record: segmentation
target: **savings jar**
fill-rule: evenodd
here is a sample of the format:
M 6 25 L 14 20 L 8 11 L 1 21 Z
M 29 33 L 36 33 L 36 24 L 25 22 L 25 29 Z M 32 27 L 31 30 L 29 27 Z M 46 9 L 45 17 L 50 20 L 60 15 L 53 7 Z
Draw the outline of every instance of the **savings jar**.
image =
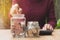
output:
M 13 37 L 25 37 L 25 30 L 24 30 L 26 26 L 26 19 L 24 14 L 14 14 L 13 17 L 11 17 L 10 23 L 11 21 L 10 25 L 11 23 L 11 30 Z

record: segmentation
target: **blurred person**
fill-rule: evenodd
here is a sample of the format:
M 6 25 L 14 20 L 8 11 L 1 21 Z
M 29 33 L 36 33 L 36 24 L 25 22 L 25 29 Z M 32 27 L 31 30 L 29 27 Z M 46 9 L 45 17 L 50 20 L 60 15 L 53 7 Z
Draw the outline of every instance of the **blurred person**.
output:
M 41 28 L 45 30 L 50 29 L 48 30 L 53 30 L 54 29 L 56 24 L 56 20 L 55 13 L 54 4 L 53 0 L 12 0 L 12 6 L 10 12 L 10 17 L 14 15 L 16 12 L 17 14 L 20 13 L 25 14 L 25 16 L 27 20 L 25 21 L 38 21 Z M 47 22 L 46 24 L 46 20 L 47 18 Z

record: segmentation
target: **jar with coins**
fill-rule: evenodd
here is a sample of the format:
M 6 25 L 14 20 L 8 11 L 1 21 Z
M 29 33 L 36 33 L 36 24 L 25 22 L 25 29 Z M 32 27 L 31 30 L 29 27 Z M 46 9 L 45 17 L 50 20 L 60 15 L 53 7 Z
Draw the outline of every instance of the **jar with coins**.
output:
M 27 37 L 39 37 L 39 33 L 40 29 L 38 21 L 29 21 L 27 24 L 27 30 L 28 28 L 27 33 Z
M 24 14 L 14 14 L 13 17 L 12 16 L 10 21 L 11 21 L 10 25 L 11 23 L 11 30 L 13 37 L 25 37 L 25 30 L 24 30 L 26 26 L 26 19 Z

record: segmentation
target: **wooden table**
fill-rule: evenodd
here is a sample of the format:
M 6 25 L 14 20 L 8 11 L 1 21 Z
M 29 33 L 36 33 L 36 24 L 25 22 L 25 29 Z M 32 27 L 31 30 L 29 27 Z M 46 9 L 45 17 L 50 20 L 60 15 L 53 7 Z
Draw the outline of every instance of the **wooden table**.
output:
M 52 35 L 49 35 L 41 36 L 38 38 L 13 38 L 11 34 L 10 29 L 0 29 L 0 40 L 60 40 L 60 29 L 55 29 Z

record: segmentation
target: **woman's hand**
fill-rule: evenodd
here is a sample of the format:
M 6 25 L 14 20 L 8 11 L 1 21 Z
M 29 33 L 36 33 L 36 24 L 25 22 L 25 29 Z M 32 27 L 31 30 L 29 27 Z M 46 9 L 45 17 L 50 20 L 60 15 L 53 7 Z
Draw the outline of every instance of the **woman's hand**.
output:
M 10 10 L 10 15 L 13 16 L 15 14 L 21 14 L 22 13 L 22 9 L 21 7 L 20 9 L 18 4 L 14 4 L 14 6 L 13 4 Z
M 43 28 L 43 30 L 53 30 L 53 29 L 52 25 L 48 24 L 45 24 Z

